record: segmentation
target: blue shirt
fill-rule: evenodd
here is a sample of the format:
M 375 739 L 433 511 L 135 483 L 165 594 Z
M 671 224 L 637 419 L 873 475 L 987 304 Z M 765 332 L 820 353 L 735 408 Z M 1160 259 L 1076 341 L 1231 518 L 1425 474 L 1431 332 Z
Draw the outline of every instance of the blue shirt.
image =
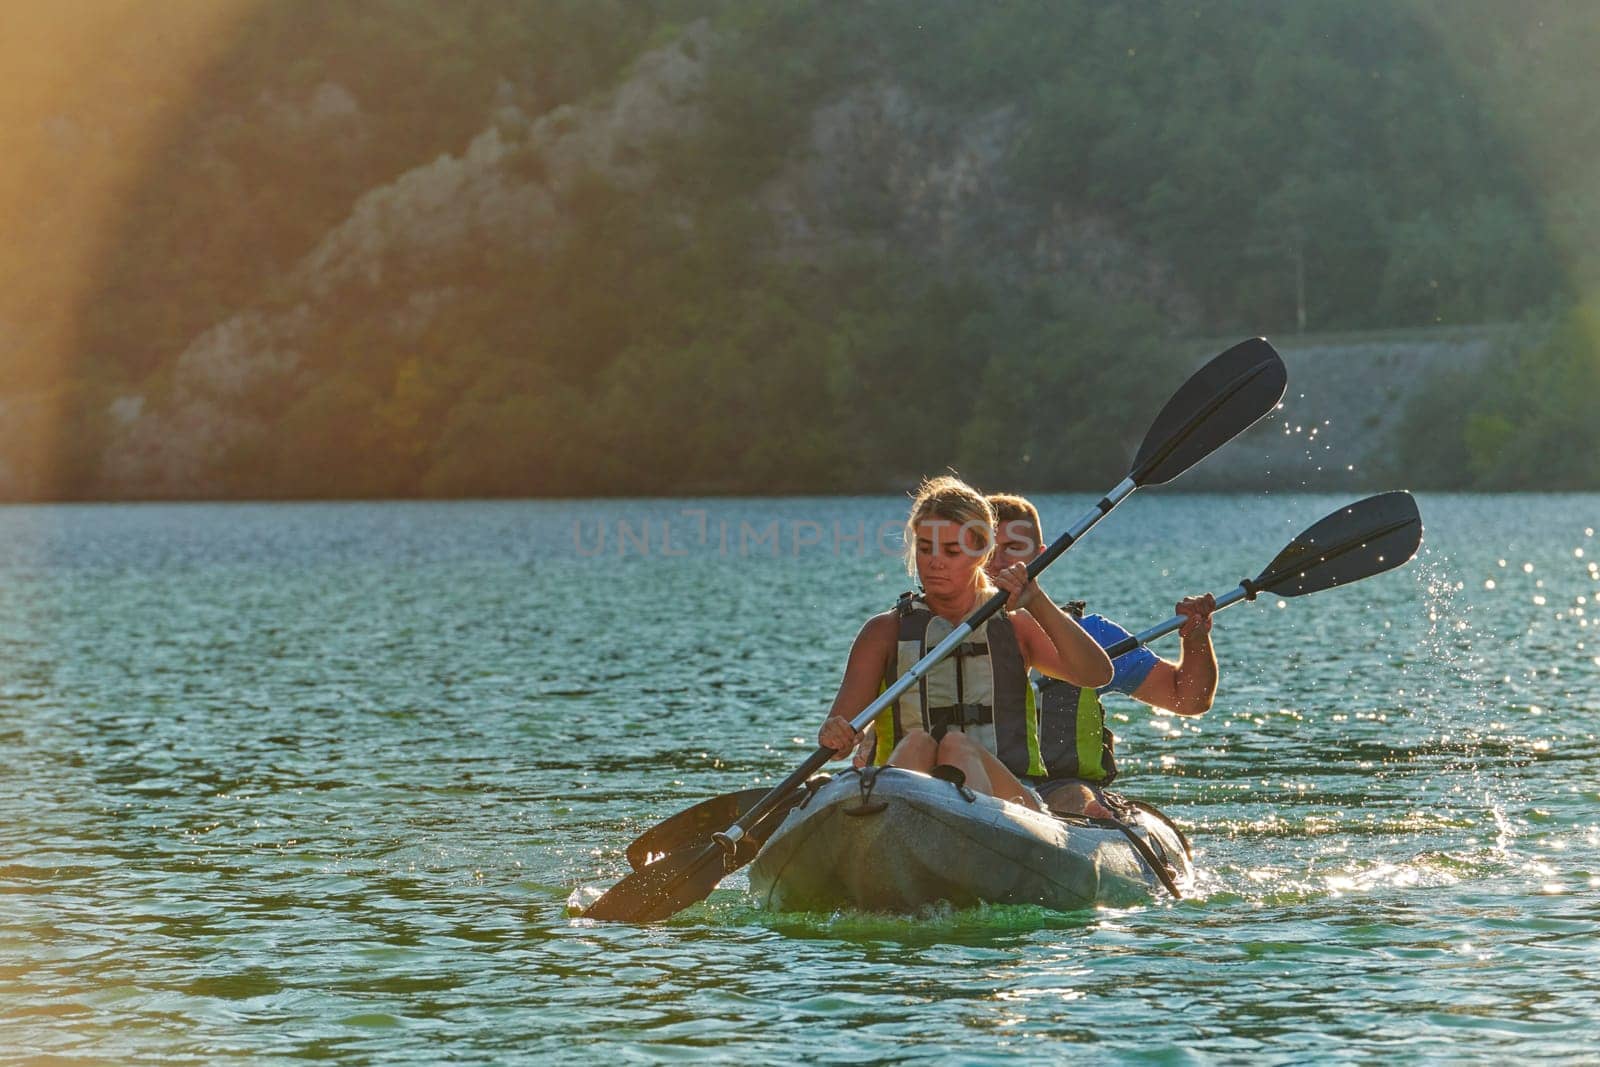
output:
M 1102 695 L 1113 690 L 1130 696 L 1144 682 L 1153 667 L 1160 659 L 1145 646 L 1139 646 L 1113 660 L 1114 675 L 1111 682 L 1097 691 Z M 1129 632 L 1114 622 L 1098 614 L 1088 614 L 1078 621 L 1084 630 L 1104 649 L 1130 636 Z

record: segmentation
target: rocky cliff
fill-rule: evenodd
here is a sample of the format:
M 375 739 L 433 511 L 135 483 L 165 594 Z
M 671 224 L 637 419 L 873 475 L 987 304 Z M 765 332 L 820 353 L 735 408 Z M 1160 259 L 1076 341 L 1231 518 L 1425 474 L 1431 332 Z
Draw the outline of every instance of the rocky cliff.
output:
M 259 440 L 272 431 L 239 403 L 253 390 L 315 386 L 301 371 L 305 346 L 319 327 L 354 310 L 384 320 L 397 341 L 423 331 L 430 320 L 465 295 L 448 271 L 435 268 L 501 245 L 546 254 L 569 233 L 563 205 L 582 181 L 596 175 L 619 186 L 637 188 L 653 176 L 644 150 L 667 132 L 691 135 L 703 119 L 698 106 L 709 30 L 703 22 L 686 30 L 672 45 L 641 56 L 628 80 L 604 98 L 530 117 L 510 103 L 496 110 L 490 125 L 458 155 L 444 155 L 359 198 L 353 209 L 285 278 L 274 309 L 244 308 L 194 339 L 177 357 L 171 379 L 160 383 L 157 394 L 131 393 L 113 399 L 106 413 L 110 431 L 97 490 L 107 496 L 206 496 L 219 490 L 217 459 L 241 443 Z
M 1277 108 L 1275 68 L 1220 84 L 1181 47 L 1162 62 L 1120 43 L 1130 28 L 1086 5 L 1049 13 L 1001 11 L 983 34 L 1019 65 L 975 61 L 949 90 L 940 62 L 903 48 L 885 28 L 924 29 L 910 5 L 822 17 L 782 5 L 679 24 L 643 15 L 623 48 L 588 9 L 508 14 L 489 3 L 439 16 L 425 5 L 392 0 L 327 24 L 351 40 L 288 72 L 317 4 L 263 9 L 185 120 L 134 192 L 80 313 L 77 347 L 56 381 L 0 393 L 0 495 L 158 497 L 880 489 L 888 477 L 958 463 L 1003 474 L 1032 453 L 1006 433 L 1022 392 L 1049 409 L 1079 408 L 1092 395 L 1100 421 L 1125 428 L 1170 375 L 1237 338 L 1186 342 L 1239 322 L 1244 333 L 1293 316 L 1296 283 L 1283 263 L 1311 261 L 1320 301 L 1353 322 L 1394 322 L 1366 284 L 1379 235 L 1399 241 L 1378 289 L 1415 321 L 1462 320 L 1443 294 L 1476 311 L 1493 278 L 1452 279 L 1437 262 L 1449 219 L 1389 228 L 1375 207 L 1352 237 L 1348 192 L 1401 182 L 1380 156 L 1337 176 L 1316 152 L 1299 164 L 1258 144 Z M 1332 488 L 1382 478 L 1407 401 L 1443 369 L 1474 366 L 1507 343 L 1490 330 L 1277 339 L 1291 366 L 1291 394 L 1279 418 L 1186 479 L 1186 486 Z M 1360 247 L 1359 270 L 1318 261 L 1299 220 L 1313 207 L 1338 219 L 1329 248 Z M 1040 478 L 1097 477 L 1107 458 L 1090 435 Z M 424 135 L 407 136 L 444 98 L 418 90 L 441 70 L 442 84 L 475 88 Z M 1207 129 L 1194 93 L 1221 94 L 1255 113 Z M 38 332 L 0 305 L 0 359 Z M 959 50 L 968 22 L 942 15 L 930 43 Z M 484 29 L 495 18 L 518 42 L 496 53 Z M 859 30 L 886 32 L 855 52 L 836 47 Z M 1498 200 L 1493 219 L 1524 235 Z M 1323 72 L 1339 85 L 1350 56 Z
M 670 44 L 642 55 L 616 89 L 536 116 L 504 103 L 461 153 L 443 155 L 362 196 L 345 219 L 279 281 L 271 306 L 242 308 L 194 338 L 172 361 L 172 375 L 110 400 L 104 413 L 109 432 L 95 491 L 106 496 L 205 496 L 219 491 L 218 458 L 271 435 L 272 427 L 242 402 L 255 391 L 312 389 L 308 366 L 327 365 L 330 353 L 306 353 L 331 320 L 357 313 L 386 323 L 398 343 L 418 333 L 472 289 L 450 267 L 498 248 L 538 257 L 571 237 L 570 201 L 595 179 L 626 191 L 647 188 L 655 175 L 654 159 L 663 140 L 692 141 L 707 121 L 702 98 L 715 39 L 704 21 L 688 27 Z M 980 264 L 991 277 L 1018 285 L 1041 276 L 1071 276 L 1108 297 L 1139 297 L 1160 310 L 1173 330 L 1193 323 L 1196 310 L 1160 259 L 1120 236 L 1109 220 L 1017 196 L 1007 175 L 1006 159 L 1024 125 L 1010 106 L 972 117 L 919 101 L 902 87 L 880 80 L 832 94 L 818 106 L 778 172 L 764 183 L 753 200 L 772 220 L 777 239 L 771 255 L 797 262 L 818 261 L 851 246 L 886 251 L 961 272 Z M 361 108 L 341 86 L 319 88 L 307 114 L 358 125 Z M 695 240 L 685 217 L 683 241 Z

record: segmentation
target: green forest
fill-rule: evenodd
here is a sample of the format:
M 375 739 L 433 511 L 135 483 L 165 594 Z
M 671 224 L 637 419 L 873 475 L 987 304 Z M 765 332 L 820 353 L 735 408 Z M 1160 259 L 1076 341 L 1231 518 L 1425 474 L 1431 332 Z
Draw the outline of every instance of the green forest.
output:
M 241 312 L 286 316 L 310 299 L 296 269 L 365 195 L 503 125 L 513 179 L 537 184 L 549 168 L 526 124 L 503 119 L 603 101 L 631 78 L 642 56 L 702 27 L 690 54 L 706 71 L 694 125 L 666 128 L 635 156 L 651 180 L 628 183 L 596 169 L 560 196 L 561 238 L 554 246 L 489 242 L 386 260 L 381 279 L 319 296 L 297 337 L 295 368 L 237 397 L 229 414 L 250 427 L 209 458 L 205 495 L 266 498 L 875 491 L 952 464 L 979 481 L 1039 489 L 1102 487 L 1119 474 L 1134 437 L 1193 362 L 1181 339 L 1521 321 L 1529 343 L 1514 358 L 1443 376 L 1414 403 L 1394 462 L 1416 488 L 1596 488 L 1600 424 L 1589 412 L 1600 381 L 1600 313 L 1591 297 L 1600 220 L 1600 123 L 1592 106 L 1599 11 L 1584 3 L 1149 0 L 1143 3 L 730 0 L 459 2 L 278 0 L 259 6 L 199 88 L 131 194 L 76 334 L 69 459 L 52 496 L 116 496 L 105 455 L 119 446 L 107 406 L 134 393 L 153 411 L 179 402 L 180 356 L 203 332 Z M 830 239 L 797 255 L 765 191 L 815 154 L 817 116 L 875 86 L 892 86 L 934 140 L 999 129 L 993 206 L 956 217 L 961 255 L 931 255 L 890 186 L 867 180 L 829 190 Z M 1059 217 L 1091 221 L 1109 248 L 1156 280 L 1126 285 L 1087 262 L 1040 270 L 1012 229 Z M 345 132 L 261 122 L 262 100 L 307 101 L 331 81 L 360 105 Z M 398 339 L 391 319 L 417 293 L 449 293 L 422 328 Z M 844 174 L 872 172 L 872 160 L 841 162 Z

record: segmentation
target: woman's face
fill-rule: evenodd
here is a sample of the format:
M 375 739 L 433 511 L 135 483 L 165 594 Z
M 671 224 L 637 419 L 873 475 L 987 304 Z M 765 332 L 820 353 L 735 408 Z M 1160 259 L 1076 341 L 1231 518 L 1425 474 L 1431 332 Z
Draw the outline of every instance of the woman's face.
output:
M 915 565 L 924 591 L 936 595 L 958 594 L 976 586 L 975 573 L 982 568 L 988 553 L 988 527 L 969 523 L 964 526 L 949 520 L 930 518 L 919 521 L 915 527 Z

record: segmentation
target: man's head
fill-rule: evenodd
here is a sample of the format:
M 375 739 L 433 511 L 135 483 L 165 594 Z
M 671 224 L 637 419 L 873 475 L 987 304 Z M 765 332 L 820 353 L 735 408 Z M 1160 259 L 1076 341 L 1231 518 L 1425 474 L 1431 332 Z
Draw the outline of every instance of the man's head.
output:
M 1016 562 L 1028 563 L 1040 554 L 1045 547 L 1038 511 L 1030 501 L 1018 494 L 990 494 L 987 499 L 995 514 L 996 530 L 995 548 L 987 566 L 991 574 Z

